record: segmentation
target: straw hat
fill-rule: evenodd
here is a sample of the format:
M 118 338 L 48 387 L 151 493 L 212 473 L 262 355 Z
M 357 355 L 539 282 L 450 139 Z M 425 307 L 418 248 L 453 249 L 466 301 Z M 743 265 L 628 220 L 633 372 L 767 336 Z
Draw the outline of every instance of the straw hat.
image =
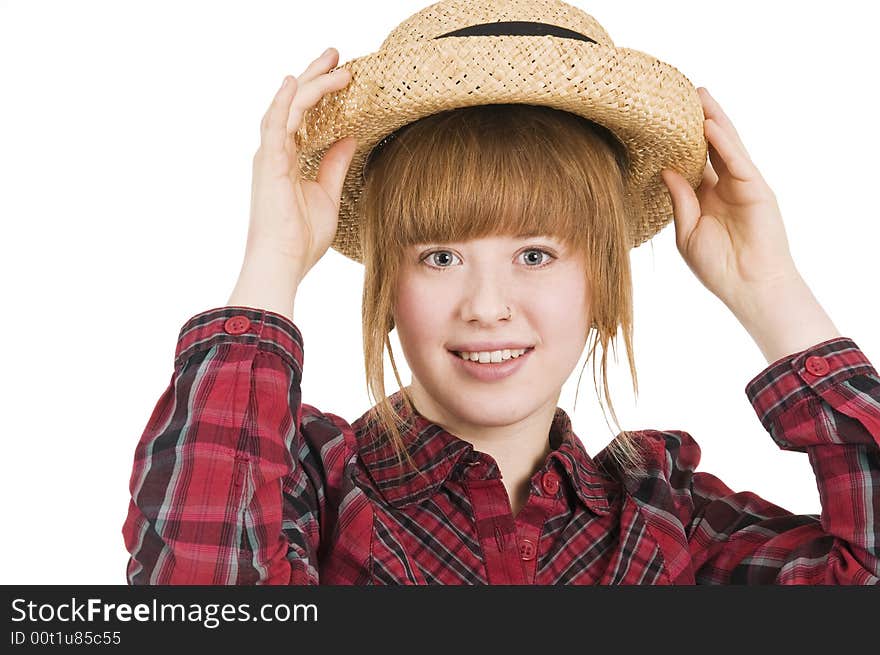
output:
M 394 28 L 375 53 L 347 61 L 336 68 L 349 69 L 352 78 L 346 87 L 326 95 L 306 113 L 294 139 L 299 151 L 299 170 L 304 179 L 315 180 L 322 155 L 336 140 L 354 135 L 358 143 L 343 185 L 337 230 L 332 248 L 361 264 L 358 200 L 362 189 L 364 166 L 373 148 L 399 128 L 428 115 L 465 106 L 505 103 L 543 105 L 580 115 L 611 130 L 630 152 L 632 184 L 626 193 L 641 195 L 646 213 L 632 217 L 630 233 L 631 248 L 649 239 L 673 219 L 671 199 L 659 173 L 664 167 L 676 170 L 696 189 L 701 180 L 707 154 L 701 101 L 693 84 L 674 67 L 638 50 L 616 47 L 602 26 L 583 10 L 557 0 L 442 0 L 419 11 Z

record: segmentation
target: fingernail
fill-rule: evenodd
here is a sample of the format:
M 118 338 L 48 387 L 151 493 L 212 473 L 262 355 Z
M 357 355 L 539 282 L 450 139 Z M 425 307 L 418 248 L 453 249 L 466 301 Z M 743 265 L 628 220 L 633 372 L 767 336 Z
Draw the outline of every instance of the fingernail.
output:
M 282 89 L 286 88 L 289 84 L 291 79 L 290 76 L 285 76 L 285 77 L 281 86 L 281 90 Z
M 323 57 L 327 55 L 332 51 L 332 47 L 330 48 L 329 48 L 322 53 L 321 57 Z

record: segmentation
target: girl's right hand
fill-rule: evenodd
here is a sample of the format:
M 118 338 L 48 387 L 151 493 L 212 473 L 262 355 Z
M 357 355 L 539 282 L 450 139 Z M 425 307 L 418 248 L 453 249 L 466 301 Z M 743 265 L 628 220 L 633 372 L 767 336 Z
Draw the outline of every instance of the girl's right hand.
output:
M 326 73 L 338 63 L 338 52 L 333 48 L 313 61 L 298 79 L 288 76 L 261 121 L 261 143 L 254 157 L 250 220 L 246 254 L 253 256 L 268 252 L 290 262 L 293 270 L 299 272 L 298 283 L 327 250 L 333 241 L 337 229 L 339 205 L 343 182 L 356 147 L 356 138 L 348 137 L 336 141 L 323 156 L 315 181 L 301 179 L 297 162 L 298 154 L 292 135 L 299 129 L 304 113 L 328 93 L 341 89 L 350 82 L 351 74 L 345 68 Z

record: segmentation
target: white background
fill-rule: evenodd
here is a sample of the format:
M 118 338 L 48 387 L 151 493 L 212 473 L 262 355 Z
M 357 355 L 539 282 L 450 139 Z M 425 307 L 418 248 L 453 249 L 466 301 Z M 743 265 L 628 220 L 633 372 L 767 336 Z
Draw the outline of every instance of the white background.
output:
M 259 143 L 259 122 L 285 74 L 299 75 L 328 45 L 339 49 L 341 62 L 375 51 L 392 28 L 428 2 L 153 2 L 0 2 L 0 201 L 3 295 L 3 439 L 1 583 L 124 583 L 127 557 L 122 536 L 135 446 L 171 375 L 178 330 L 195 313 L 225 305 L 238 275 L 247 234 L 252 158 Z M 573 0 L 602 23 L 617 45 L 642 50 L 671 64 L 715 95 L 733 121 L 753 159 L 778 196 L 796 264 L 841 332 L 855 341 L 868 357 L 880 362 L 876 277 L 880 228 L 876 206 L 878 134 L 875 97 L 877 9 L 860 2 L 811 3 Z M 744 393 L 745 384 L 768 364 L 755 344 L 729 311 L 695 279 L 676 250 L 672 224 L 650 242 L 632 251 L 636 297 L 636 353 L 640 382 L 638 405 L 634 402 L 622 349 L 612 373 L 612 396 L 624 428 L 686 429 L 703 448 L 700 470 L 714 472 L 736 491 L 750 490 L 796 513 L 819 513 L 821 504 L 807 454 L 780 451 L 763 429 Z M 362 267 L 331 249 L 309 274 L 296 295 L 296 322 L 305 337 L 303 401 L 353 421 L 371 406 L 364 386 L 360 316 Z M 581 361 L 559 399 L 588 451 L 594 455 L 612 439 L 593 394 L 590 365 L 584 373 L 576 412 L 572 407 Z M 394 342 L 403 380 L 410 381 L 404 358 Z

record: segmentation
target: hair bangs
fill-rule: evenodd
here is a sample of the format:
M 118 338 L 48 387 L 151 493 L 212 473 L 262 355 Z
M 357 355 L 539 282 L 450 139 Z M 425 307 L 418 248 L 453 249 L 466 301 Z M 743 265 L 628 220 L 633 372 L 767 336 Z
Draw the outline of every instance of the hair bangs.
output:
M 530 237 L 547 235 L 576 250 L 585 252 L 586 231 L 591 223 L 610 211 L 601 200 L 621 189 L 596 188 L 620 177 L 619 164 L 612 155 L 626 152 L 617 149 L 611 154 L 587 127 L 604 129 L 581 117 L 544 106 L 507 104 L 467 107 L 432 115 L 400 128 L 380 151 L 382 178 L 396 181 L 393 186 L 374 180 L 375 201 L 382 209 L 382 229 L 389 252 L 400 253 L 413 244 L 461 242 L 492 236 Z M 572 144 L 571 133 L 579 130 L 582 137 Z M 559 129 L 559 121 L 570 122 L 569 129 Z M 571 194 L 572 188 L 584 191 Z M 610 176 L 608 166 L 615 169 Z

